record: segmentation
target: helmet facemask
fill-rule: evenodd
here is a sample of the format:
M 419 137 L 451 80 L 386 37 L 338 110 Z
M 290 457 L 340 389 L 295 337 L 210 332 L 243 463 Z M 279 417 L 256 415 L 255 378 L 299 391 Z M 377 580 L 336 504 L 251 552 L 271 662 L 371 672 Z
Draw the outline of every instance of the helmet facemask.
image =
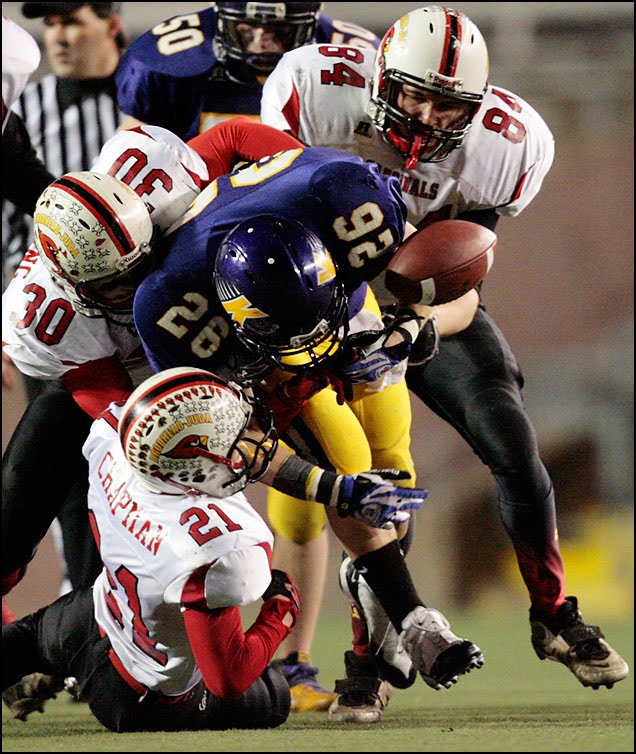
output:
M 455 97 L 441 89 L 430 89 L 422 85 L 422 82 L 404 73 L 395 70 L 386 72 L 384 96 L 375 98 L 370 109 L 373 123 L 380 129 L 385 140 L 406 159 L 406 169 L 412 169 L 420 162 L 436 163 L 447 159 L 451 152 L 461 146 L 481 102 L 481 98 L 473 103 L 472 99 Z M 421 123 L 416 117 L 410 116 L 399 107 L 399 99 L 404 83 L 423 92 L 432 91 L 436 94 L 470 104 L 465 116 L 454 122 L 450 128 L 441 128 Z
M 301 6 L 296 3 L 249 3 L 216 3 L 217 11 L 217 33 L 215 39 L 218 56 L 228 65 L 230 75 L 241 80 L 241 73 L 246 70 L 256 75 L 267 76 L 274 68 L 284 53 L 313 41 L 320 3 L 302 4 L 310 7 L 301 10 L 290 6 Z M 277 48 L 271 51 L 251 52 L 247 49 L 257 29 L 263 29 Z
M 139 249 L 141 256 L 137 257 L 131 264 L 127 265 L 121 259 L 121 271 L 88 280 L 79 280 L 75 285 L 73 290 L 76 298 L 80 305 L 90 311 L 97 311 L 102 317 L 109 313 L 118 315 L 132 314 L 133 308 L 133 301 L 136 290 L 146 277 L 153 269 L 157 261 L 156 256 L 152 254 L 156 239 L 159 234 L 155 227 L 152 242 L 142 244 Z
M 348 312 L 347 299 L 342 283 L 338 281 L 328 310 L 311 331 L 294 335 L 287 334 L 270 318 L 247 320 L 243 327 L 237 328 L 237 335 L 246 347 L 265 358 L 275 367 L 297 374 L 304 374 L 319 368 L 329 367 L 341 353 L 343 345 L 348 333 Z

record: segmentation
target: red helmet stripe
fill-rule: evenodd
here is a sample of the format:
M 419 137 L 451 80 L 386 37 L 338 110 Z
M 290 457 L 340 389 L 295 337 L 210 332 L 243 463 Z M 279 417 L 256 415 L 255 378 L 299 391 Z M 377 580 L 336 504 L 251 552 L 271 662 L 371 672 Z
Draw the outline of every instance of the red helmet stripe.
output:
M 89 208 L 105 229 L 121 256 L 125 256 L 134 250 L 135 244 L 127 229 L 120 220 L 116 211 L 98 194 L 87 184 L 76 178 L 66 175 L 54 182 L 51 187 L 58 186 L 64 188 L 66 192 L 72 195 L 81 203 Z
M 230 389 L 226 382 L 220 378 L 204 371 L 190 371 L 182 375 L 170 375 L 163 380 L 148 387 L 147 391 L 137 397 L 134 403 L 126 413 L 122 414 L 120 421 L 120 435 L 122 444 L 126 444 L 129 433 L 136 419 L 147 411 L 149 403 L 153 403 L 178 389 L 195 387 L 201 385 L 212 385 Z
M 446 31 L 442 56 L 439 69 L 441 74 L 448 77 L 455 77 L 459 58 L 459 53 L 462 36 L 462 27 L 458 13 L 451 9 L 445 8 L 446 20 Z

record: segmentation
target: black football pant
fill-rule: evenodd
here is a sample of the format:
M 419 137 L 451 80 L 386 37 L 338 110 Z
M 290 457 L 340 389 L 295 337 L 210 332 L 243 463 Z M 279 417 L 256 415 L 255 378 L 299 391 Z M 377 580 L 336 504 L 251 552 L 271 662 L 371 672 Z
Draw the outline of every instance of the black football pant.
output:
M 60 678 L 74 677 L 78 680 L 81 699 L 86 702 L 99 722 L 111 731 L 120 732 L 165 730 L 169 731 L 186 730 L 277 727 L 287 720 L 290 709 L 290 690 L 286 679 L 277 671 L 269 668 L 237 699 L 222 699 L 211 694 L 201 680 L 188 694 L 177 699 L 148 691 L 143 697 L 125 682 L 109 659 L 110 640 L 100 635 L 95 617 L 91 588 L 69 592 L 45 608 L 2 628 L 2 671 L 3 691 L 29 673 L 40 672 Z
M 556 536 L 555 500 L 551 480 L 540 458 L 535 430 L 525 410 L 522 395 L 523 377 L 516 359 L 504 336 L 488 313 L 480 306 L 470 327 L 458 334 L 441 340 L 439 354 L 424 366 L 408 368 L 406 379 L 409 389 L 431 409 L 460 433 L 478 456 L 490 469 L 496 484 L 498 509 L 503 524 L 514 546 L 520 570 L 530 595 L 532 615 L 552 614 L 556 603 L 562 601 L 564 594 L 563 565 Z
M 87 511 L 88 465 L 82 454 L 82 447 L 88 434 L 92 421 L 60 383 L 48 382 L 35 396 L 28 405 L 10 440 L 3 457 L 2 474 L 2 577 L 27 566 L 55 517 L 59 519 L 62 529 L 68 576 L 74 588 L 91 585 L 101 569 L 101 561 L 90 530 Z

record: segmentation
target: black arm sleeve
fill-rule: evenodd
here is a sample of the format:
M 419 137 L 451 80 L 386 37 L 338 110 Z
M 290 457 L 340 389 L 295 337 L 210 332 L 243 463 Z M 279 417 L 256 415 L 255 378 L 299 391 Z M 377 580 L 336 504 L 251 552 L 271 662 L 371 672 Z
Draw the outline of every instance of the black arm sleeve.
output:
M 16 113 L 10 112 L 2 138 L 2 158 L 3 172 L 2 185 L 3 197 L 10 201 L 26 214 L 33 215 L 36 202 L 42 192 L 55 178 L 39 158 L 32 146 L 28 132 L 21 118 Z

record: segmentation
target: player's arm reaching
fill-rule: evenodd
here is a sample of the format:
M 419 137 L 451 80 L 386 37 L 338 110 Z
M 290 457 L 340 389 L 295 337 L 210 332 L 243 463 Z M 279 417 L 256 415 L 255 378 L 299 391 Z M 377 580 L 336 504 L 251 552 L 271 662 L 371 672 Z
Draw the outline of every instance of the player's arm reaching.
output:
M 220 698 L 236 698 L 259 678 L 280 644 L 290 634 L 298 615 L 300 600 L 295 583 L 288 574 L 277 570 L 272 571 L 271 583 L 263 593 L 263 605 L 253 624 L 244 633 L 239 605 L 258 598 L 258 594 L 246 595 L 251 579 L 257 589 L 260 575 L 268 568 L 267 555 L 264 548 L 252 547 L 234 551 L 214 562 L 203 575 L 196 570 L 182 589 L 181 608 L 189 642 L 207 688 Z M 209 609 L 208 604 L 227 604 L 236 603 L 224 607 Z M 215 582 L 220 583 L 223 593 L 215 594 Z M 228 585 L 238 592 L 234 595 Z
M 205 161 L 211 180 L 232 171 L 238 162 L 252 162 L 288 149 L 296 149 L 303 145 L 293 137 L 275 128 L 258 123 L 245 116 L 237 116 L 214 126 L 201 134 L 191 139 L 186 143 Z

